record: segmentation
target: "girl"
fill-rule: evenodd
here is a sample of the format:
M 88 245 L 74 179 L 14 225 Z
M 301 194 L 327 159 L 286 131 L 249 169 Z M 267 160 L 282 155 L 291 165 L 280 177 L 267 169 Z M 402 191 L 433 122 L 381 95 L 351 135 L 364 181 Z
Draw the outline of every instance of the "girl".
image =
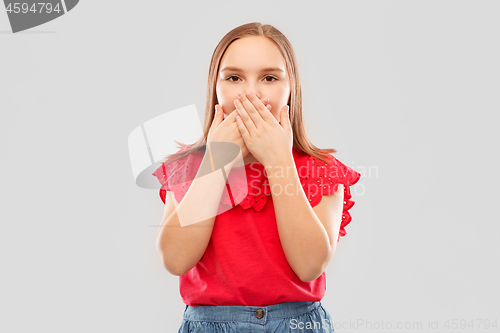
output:
M 171 156 L 153 173 L 161 183 L 160 196 L 166 207 L 157 238 L 157 248 L 166 270 L 179 277 L 180 294 L 186 306 L 179 332 L 334 332 L 332 318 L 320 302 L 326 291 L 325 270 L 334 253 L 340 237 L 346 235 L 345 226 L 352 220 L 348 211 L 353 205 L 349 188 L 359 180 L 360 174 L 342 163 L 330 154 L 337 150 L 316 148 L 307 138 L 302 115 L 302 95 L 295 54 L 287 38 L 272 26 L 252 22 L 233 29 L 218 44 L 213 54 L 209 68 L 208 89 L 203 136 L 192 145 L 179 144 L 182 148 Z

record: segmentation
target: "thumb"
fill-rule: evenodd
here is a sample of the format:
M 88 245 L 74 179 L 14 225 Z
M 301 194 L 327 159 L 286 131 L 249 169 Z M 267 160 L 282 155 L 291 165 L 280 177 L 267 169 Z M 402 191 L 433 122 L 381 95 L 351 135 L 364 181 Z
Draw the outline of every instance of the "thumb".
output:
M 220 105 L 215 105 L 215 113 L 212 125 L 213 128 L 217 128 L 223 120 L 223 113 Z
M 281 119 L 280 123 L 284 129 L 289 129 L 291 128 L 291 124 L 289 118 L 289 105 L 286 105 L 282 107 L 281 112 Z

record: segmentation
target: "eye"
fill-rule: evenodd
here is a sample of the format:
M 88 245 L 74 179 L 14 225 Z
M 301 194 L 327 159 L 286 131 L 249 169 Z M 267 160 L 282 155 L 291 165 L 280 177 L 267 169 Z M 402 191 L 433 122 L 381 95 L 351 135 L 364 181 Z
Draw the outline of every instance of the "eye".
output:
M 272 82 L 278 79 L 272 76 L 266 76 L 265 79 L 267 82 Z M 271 79 L 273 80 L 268 80 Z
M 238 79 L 240 78 L 234 75 L 231 76 L 230 76 L 225 80 L 228 80 L 234 82 L 236 82 L 230 78 L 234 78 Z

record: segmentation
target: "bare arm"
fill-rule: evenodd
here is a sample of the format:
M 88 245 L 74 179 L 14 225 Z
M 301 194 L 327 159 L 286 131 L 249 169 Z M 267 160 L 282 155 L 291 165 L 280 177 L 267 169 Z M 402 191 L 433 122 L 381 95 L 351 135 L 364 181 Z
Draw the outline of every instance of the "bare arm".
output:
M 334 253 L 337 243 L 342 214 L 343 192 L 343 185 L 339 185 L 337 192 L 331 195 L 324 196 L 319 204 L 312 208 L 309 203 L 300 183 L 299 177 L 293 159 L 280 162 L 279 168 L 270 168 L 268 174 L 270 187 L 271 185 L 279 236 L 288 263 L 300 279 L 305 282 L 313 281 L 325 270 Z M 284 173 L 280 168 L 286 170 Z M 273 192 L 275 188 L 277 193 Z
M 171 274 L 180 276 L 186 273 L 199 262 L 205 251 L 210 239 L 220 201 L 225 185 L 225 180 L 221 169 L 212 172 L 210 157 L 207 151 L 201 164 L 198 173 L 181 202 L 177 203 L 174 198 L 173 193 L 167 192 L 165 208 L 160 228 L 157 236 L 156 247 L 165 267 Z M 234 160 L 224 167 L 227 176 L 236 160 Z M 206 170 L 210 170 L 207 174 Z

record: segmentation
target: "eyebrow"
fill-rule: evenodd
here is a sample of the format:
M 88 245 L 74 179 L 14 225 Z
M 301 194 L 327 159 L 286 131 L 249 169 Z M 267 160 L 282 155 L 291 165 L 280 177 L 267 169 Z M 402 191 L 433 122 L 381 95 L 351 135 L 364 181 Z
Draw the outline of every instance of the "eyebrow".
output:
M 284 72 L 281 68 L 277 67 L 269 67 L 261 70 L 263 72 Z M 243 71 L 243 70 L 237 67 L 231 66 L 227 66 L 221 70 L 221 72 L 228 71 L 239 71 L 239 72 Z

